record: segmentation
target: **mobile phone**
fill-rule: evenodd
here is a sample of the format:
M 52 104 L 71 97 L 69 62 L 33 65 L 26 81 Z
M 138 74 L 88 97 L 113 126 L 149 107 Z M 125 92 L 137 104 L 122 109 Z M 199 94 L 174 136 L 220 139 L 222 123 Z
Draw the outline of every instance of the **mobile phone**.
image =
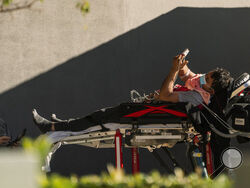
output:
M 188 54 L 189 52 L 189 49 L 187 47 L 182 53 L 182 54 L 185 58 Z

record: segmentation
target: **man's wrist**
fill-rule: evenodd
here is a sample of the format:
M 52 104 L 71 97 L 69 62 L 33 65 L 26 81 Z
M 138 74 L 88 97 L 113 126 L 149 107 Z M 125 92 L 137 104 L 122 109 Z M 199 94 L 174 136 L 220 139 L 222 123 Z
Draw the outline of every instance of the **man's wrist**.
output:
M 174 66 L 172 66 L 171 71 L 176 72 L 178 72 L 178 67 Z
M 181 75 L 180 76 L 181 79 L 186 77 L 189 76 L 190 72 L 190 69 L 189 69 L 186 71 L 187 72 Z

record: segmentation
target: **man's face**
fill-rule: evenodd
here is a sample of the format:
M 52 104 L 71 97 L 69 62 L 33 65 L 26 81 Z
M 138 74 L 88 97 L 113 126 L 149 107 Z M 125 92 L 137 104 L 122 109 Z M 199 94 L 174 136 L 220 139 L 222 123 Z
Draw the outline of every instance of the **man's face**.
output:
M 212 84 L 214 79 L 212 77 L 213 72 L 212 71 L 208 72 L 205 76 L 206 82 L 206 84 L 202 85 L 202 88 L 212 94 L 214 94 L 214 90 L 212 88 Z

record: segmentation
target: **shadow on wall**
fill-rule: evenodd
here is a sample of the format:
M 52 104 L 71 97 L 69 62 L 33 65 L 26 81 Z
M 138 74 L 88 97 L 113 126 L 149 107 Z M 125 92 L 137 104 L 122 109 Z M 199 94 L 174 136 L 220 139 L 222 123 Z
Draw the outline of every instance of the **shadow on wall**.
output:
M 178 8 L 153 20 L 106 43 L 90 51 L 71 59 L 59 66 L 0 95 L 0 109 L 1 115 L 7 122 L 13 135 L 18 134 L 24 127 L 28 128 L 28 135 L 32 137 L 38 136 L 39 132 L 32 122 L 31 110 L 36 107 L 38 112 L 47 117 L 52 113 L 56 113 L 61 118 L 82 116 L 101 108 L 114 105 L 129 100 L 129 91 L 133 89 L 148 92 L 160 88 L 162 81 L 167 74 L 171 65 L 172 57 L 187 47 L 192 50 L 188 57 L 190 61 L 189 65 L 194 72 L 205 72 L 218 66 L 224 67 L 230 71 L 236 76 L 249 70 L 249 63 L 250 55 L 249 51 L 250 31 L 249 19 L 250 15 L 250 9 L 246 8 L 229 9 L 213 8 Z M 114 163 L 114 153 L 109 150 L 98 150 L 76 146 L 68 146 L 57 153 L 52 165 L 52 170 L 66 175 L 73 173 L 80 174 L 98 173 L 105 169 L 107 162 Z M 155 168 L 164 171 L 153 157 L 147 152 L 143 150 L 141 154 L 141 170 L 147 172 Z M 179 147 L 177 158 L 185 165 L 183 158 L 184 147 Z M 125 157 L 126 163 L 130 163 L 130 152 Z

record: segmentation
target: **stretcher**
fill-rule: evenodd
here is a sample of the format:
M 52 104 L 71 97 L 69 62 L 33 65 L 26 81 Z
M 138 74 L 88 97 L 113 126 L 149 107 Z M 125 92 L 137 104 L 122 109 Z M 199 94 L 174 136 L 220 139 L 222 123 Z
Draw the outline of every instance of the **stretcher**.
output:
M 131 91 L 131 98 L 132 102 L 120 104 L 116 110 L 120 113 L 109 116 L 108 120 L 104 121 L 100 121 L 94 126 L 90 127 L 85 130 L 78 132 L 59 131 L 46 133 L 53 143 L 50 151 L 47 156 L 43 170 L 50 171 L 50 161 L 54 153 L 63 145 L 76 144 L 89 147 L 98 148 L 115 148 L 115 150 L 121 152 L 121 147 L 136 148 L 146 148 L 152 152 L 156 149 L 161 148 L 165 148 L 173 163 L 178 166 L 176 161 L 166 148 L 170 148 L 179 143 L 189 143 L 193 149 L 190 153 L 194 160 L 194 164 L 202 166 L 205 176 L 208 176 L 207 168 L 211 175 L 212 169 L 207 164 L 211 163 L 211 149 L 207 148 L 210 153 L 209 160 L 204 164 L 204 157 L 201 156 L 198 147 L 201 144 L 207 144 L 209 147 L 209 132 L 201 133 L 197 127 L 201 126 L 202 118 L 206 120 L 211 131 L 224 137 L 232 137 L 241 136 L 250 138 L 250 128 L 248 111 L 250 114 L 249 105 L 249 91 L 250 83 L 249 74 L 245 73 L 232 82 L 228 92 L 227 105 L 223 112 L 228 119 L 233 117 L 233 126 L 229 124 L 210 109 L 205 104 L 201 104 L 202 108 L 206 110 L 219 120 L 223 126 L 227 126 L 229 130 L 230 134 L 223 133 L 215 128 L 204 115 L 200 107 L 194 107 L 188 103 L 171 103 L 158 101 L 154 101 L 150 96 L 145 95 L 141 96 L 137 91 Z M 122 168 L 121 157 L 115 161 Z M 246 112 L 244 116 L 236 110 L 239 109 Z M 100 110 L 100 112 L 108 112 L 110 108 Z M 243 125 L 246 129 L 241 129 Z M 160 163 L 164 163 L 160 158 Z M 160 156 L 155 155 L 157 159 Z M 116 151 L 116 156 L 118 155 Z
M 157 103 L 153 104 L 145 103 L 132 103 L 124 103 L 120 104 L 116 111 L 124 111 L 122 114 L 118 113 L 114 116 L 110 118 L 110 122 L 99 125 L 93 126 L 85 130 L 78 132 L 59 131 L 47 133 L 53 144 L 51 151 L 47 157 L 46 164 L 43 170 L 50 171 L 49 163 L 52 156 L 58 148 L 64 145 L 73 144 L 83 145 L 84 146 L 98 148 L 115 148 L 115 139 L 116 131 L 119 130 L 125 142 L 124 142 L 123 146 L 133 148 L 133 147 L 142 148 L 146 148 L 151 151 L 156 148 L 167 147 L 172 147 L 179 142 L 191 142 L 193 137 L 199 134 L 194 128 L 192 121 L 188 117 L 187 110 L 191 108 L 191 104 L 185 103 L 179 103 L 178 105 L 171 103 Z M 194 118 L 196 114 L 194 112 L 191 116 Z M 176 108 L 183 108 L 177 111 Z

